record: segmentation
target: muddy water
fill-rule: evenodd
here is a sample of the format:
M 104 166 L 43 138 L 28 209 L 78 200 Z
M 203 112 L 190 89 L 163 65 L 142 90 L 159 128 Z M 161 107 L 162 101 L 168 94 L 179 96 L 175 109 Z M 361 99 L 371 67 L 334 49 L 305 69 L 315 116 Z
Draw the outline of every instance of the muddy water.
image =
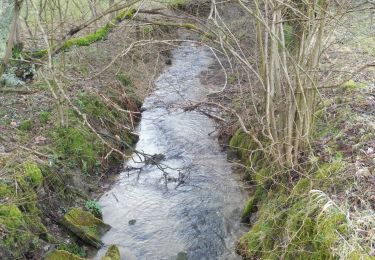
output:
M 105 245 L 98 253 L 97 257 L 103 255 L 109 243 L 119 245 L 123 259 L 238 259 L 234 252 L 234 243 L 244 230 L 239 223 L 240 209 L 244 202 L 245 195 L 235 174 L 231 172 L 231 166 L 226 159 L 226 154 L 221 151 L 215 135 L 215 122 L 197 111 L 185 111 L 177 107 L 189 100 L 196 101 L 203 100 L 208 92 L 207 87 L 200 84 L 199 76 L 213 60 L 208 50 L 202 47 L 197 47 L 186 44 L 174 51 L 172 65 L 166 69 L 156 82 L 156 91 L 145 101 L 139 131 L 140 138 L 136 150 L 149 154 L 164 154 L 154 160 L 160 160 L 161 165 L 153 165 L 151 160 L 141 164 L 139 156 L 135 154 L 127 166 L 129 170 L 122 173 L 117 184 L 99 200 L 103 208 L 104 221 L 113 227 L 103 238 Z

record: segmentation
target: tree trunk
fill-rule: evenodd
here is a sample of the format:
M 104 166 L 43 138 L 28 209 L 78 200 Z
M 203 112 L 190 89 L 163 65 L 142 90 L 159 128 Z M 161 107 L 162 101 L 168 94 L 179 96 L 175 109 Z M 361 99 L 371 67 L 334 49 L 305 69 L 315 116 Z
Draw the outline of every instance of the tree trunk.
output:
M 15 0 L 12 15 L 12 20 L 8 34 L 8 37 L 6 49 L 3 57 L 1 66 L 0 67 L 0 77 L 4 72 L 6 67 L 12 55 L 12 51 L 14 44 L 18 23 L 21 7 L 23 0 Z

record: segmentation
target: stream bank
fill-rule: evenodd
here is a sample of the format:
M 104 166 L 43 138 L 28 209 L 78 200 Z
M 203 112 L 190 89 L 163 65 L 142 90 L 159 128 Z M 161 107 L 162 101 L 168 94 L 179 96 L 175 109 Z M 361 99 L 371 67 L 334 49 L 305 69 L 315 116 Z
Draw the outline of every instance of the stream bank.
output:
M 137 140 L 137 136 L 131 133 L 138 121 L 139 109 L 145 97 L 152 87 L 151 83 L 165 65 L 171 47 L 159 46 L 155 49 L 139 48 L 130 52 L 132 57 L 122 57 L 114 62 L 114 66 L 98 77 L 90 80 L 86 79 L 101 70 L 104 64 L 112 62 L 113 54 L 121 51 L 124 44 L 128 44 L 136 38 L 136 32 L 118 33 L 124 28 L 116 28 L 108 38 L 93 45 L 73 49 L 56 56 L 53 61 L 56 66 L 64 66 L 64 79 L 61 83 L 68 97 L 55 100 L 48 83 L 56 84 L 53 80 L 46 82 L 42 77 L 35 77 L 19 89 L 0 87 L 0 172 L 0 259 L 42 259 L 47 253 L 56 249 L 65 250 L 79 257 L 86 257 L 90 248 L 61 224 L 61 219 L 72 208 L 83 208 L 94 213 L 101 210 L 96 201 L 97 197 L 110 187 L 123 165 L 123 156 L 113 151 L 112 147 L 127 154 L 131 154 L 131 150 Z M 145 39 L 161 37 L 159 29 L 143 35 Z M 61 126 L 59 108 L 63 108 L 67 125 Z M 170 29 L 169 36 L 175 38 L 174 31 Z M 104 139 L 111 147 L 105 146 L 100 138 Z M 87 123 L 83 118 L 77 111 L 85 115 Z M 44 69 L 40 68 L 40 73 L 47 73 Z M 89 128 L 88 123 L 94 128 Z

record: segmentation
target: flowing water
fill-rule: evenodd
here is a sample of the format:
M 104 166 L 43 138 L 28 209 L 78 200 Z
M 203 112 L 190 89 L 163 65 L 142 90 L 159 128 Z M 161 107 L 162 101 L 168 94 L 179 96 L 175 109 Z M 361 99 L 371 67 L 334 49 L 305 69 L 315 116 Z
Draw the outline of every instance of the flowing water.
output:
M 235 174 L 231 172 L 231 167 L 218 144 L 215 134 L 215 122 L 198 111 L 185 111 L 177 106 L 190 101 L 203 101 L 208 92 L 207 87 L 201 84 L 199 77 L 213 61 L 210 52 L 202 47 L 185 44 L 173 52 L 173 64 L 166 69 L 156 82 L 156 91 L 144 101 L 144 110 L 138 131 L 140 136 L 136 149 L 147 154 L 161 154 L 165 156 L 155 156 L 155 161 L 160 161 L 159 165 L 152 164 L 152 159 L 140 164 L 139 155 L 135 154 L 127 166 L 128 170 L 122 173 L 117 183 L 100 200 L 103 210 L 104 221 L 113 227 L 103 236 L 104 247 L 97 253 L 97 258 L 103 255 L 110 244 L 115 244 L 119 246 L 123 259 L 239 259 L 234 252 L 234 244 L 244 230 L 239 221 L 240 211 L 245 199 L 245 195 Z

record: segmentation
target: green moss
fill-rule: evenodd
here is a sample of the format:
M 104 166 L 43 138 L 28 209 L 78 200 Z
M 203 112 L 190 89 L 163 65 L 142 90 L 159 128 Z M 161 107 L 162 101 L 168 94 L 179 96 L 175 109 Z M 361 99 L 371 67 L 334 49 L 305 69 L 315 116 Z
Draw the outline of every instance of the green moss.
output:
M 249 135 L 245 133 L 241 130 L 236 130 L 238 131 L 234 134 L 229 143 L 229 147 L 235 152 L 241 161 L 246 162 L 250 159 L 249 158 L 251 150 L 255 148 L 253 144 Z
M 136 12 L 137 11 L 133 8 L 121 12 L 110 22 L 101 28 L 97 30 L 93 33 L 85 36 L 84 37 L 74 38 L 66 41 L 63 46 L 61 50 L 65 50 L 69 49 L 74 46 L 88 46 L 95 42 L 107 39 L 108 35 L 117 24 L 121 22 L 125 19 L 129 19 L 133 18 L 133 17 Z
M 322 214 L 326 212 L 321 212 L 317 220 L 317 226 L 316 226 L 318 234 L 324 237 L 324 242 L 327 248 L 332 247 L 340 238 L 339 233 L 345 238 L 348 234 L 348 225 L 346 217 L 343 213 L 336 210 L 337 211 L 327 213 L 323 215 Z
M 256 201 L 254 196 L 251 196 L 246 203 L 241 217 L 241 221 L 244 222 L 248 222 L 249 219 L 252 212 L 253 213 L 256 209 Z
M 23 259 L 23 252 L 26 252 L 34 247 L 38 242 L 38 238 L 34 235 L 28 230 L 28 224 L 25 219 L 25 214 L 21 211 L 17 205 L 13 204 L 2 204 L 0 207 L 0 225 L 2 232 L 2 238 L 0 241 L 0 248 L 1 256 L 5 257 L 4 259 Z
M 108 249 L 105 255 L 102 259 L 103 260 L 121 260 L 120 252 L 118 247 L 115 245 L 111 245 Z
M 23 46 L 23 44 L 18 43 L 18 44 L 16 43 L 12 49 L 12 57 L 15 59 L 19 59 L 21 54 L 22 54 Z
M 83 37 L 70 39 L 65 42 L 61 50 L 65 50 L 69 49 L 74 46 L 88 46 L 95 42 L 106 39 L 108 35 L 110 28 L 112 28 L 111 26 L 107 24 L 107 25 L 99 29 L 92 34 L 87 35 Z
M 35 163 L 27 162 L 23 164 L 14 166 L 12 169 L 13 173 L 12 177 L 14 178 L 12 184 L 4 182 L 0 183 L 1 191 L 1 200 L 5 199 L 13 203 L 5 203 L 0 206 L 0 227 L 4 231 L 0 245 L 1 250 L 6 259 L 22 259 L 24 253 L 29 251 L 34 250 L 40 246 L 40 239 L 47 239 L 48 236 L 47 231 L 40 218 L 41 213 L 38 207 L 37 187 L 41 185 L 43 177 L 39 168 Z M 13 191 L 17 188 L 16 192 Z
M 241 254 L 249 258 L 254 257 L 265 259 L 278 259 L 282 255 L 284 259 L 335 259 L 330 251 L 330 247 L 338 240 L 338 234 L 337 229 L 342 223 L 342 216 L 338 217 L 325 217 L 322 223 L 317 217 L 315 208 L 309 206 L 308 198 L 298 199 L 291 199 L 286 196 L 276 196 L 276 192 L 274 197 L 264 201 L 259 205 L 258 218 L 257 222 L 253 225 L 248 233 L 241 238 L 239 242 Z
M 71 48 L 75 46 L 79 47 L 80 46 L 88 46 L 95 42 L 107 39 L 108 35 L 113 29 L 119 23 L 126 19 L 132 19 L 136 13 L 136 9 L 131 8 L 121 12 L 111 21 L 91 34 L 81 37 L 70 39 L 64 42 L 61 48 L 62 51 L 66 51 Z M 38 50 L 40 51 L 30 52 L 26 53 L 26 56 L 33 58 L 43 58 L 47 56 L 48 52 L 47 50 Z
M 81 168 L 84 173 L 88 173 L 94 170 L 98 166 L 97 162 L 102 153 L 104 149 L 104 146 L 100 140 L 93 134 L 84 128 L 72 127 L 65 128 L 57 128 L 53 130 L 52 135 L 54 141 L 56 146 L 56 149 L 60 157 L 64 159 L 68 159 L 72 160 Z
M 75 242 L 72 242 L 68 243 L 63 243 L 59 245 L 58 245 L 57 249 L 60 250 L 66 251 L 73 254 L 78 256 L 81 257 L 85 257 L 86 255 L 86 254 L 85 250 L 76 243 Z
M 73 208 L 66 214 L 64 216 L 62 223 L 71 231 L 87 243 L 95 247 L 99 248 L 102 244 L 101 239 L 100 241 L 100 236 L 110 228 L 110 226 L 104 223 L 89 212 L 78 208 Z
M 84 260 L 86 259 L 77 256 L 69 252 L 62 250 L 56 250 L 50 253 L 45 256 L 45 260 Z
M 288 247 L 286 251 L 286 259 L 292 258 L 303 259 L 334 259 L 330 252 L 329 247 L 324 247 L 321 240 L 317 238 L 316 220 L 308 208 L 308 202 L 306 199 L 302 199 L 295 202 L 288 211 L 288 216 L 285 228 L 286 233 L 285 236 L 290 238 L 288 242 Z M 324 242 L 325 237 L 322 237 Z
M 20 228 L 25 223 L 23 218 L 23 214 L 15 204 L 2 204 L 4 205 L 0 205 L 0 223 L 5 225 L 8 228 L 14 229 L 16 228 Z
M 277 188 L 272 190 L 255 203 L 255 199 L 258 195 L 251 197 L 246 207 L 246 212 L 251 212 L 257 209 L 257 220 L 251 228 L 249 232 L 238 241 L 237 251 L 246 258 L 279 259 L 280 255 L 284 259 L 336 259 L 331 249 L 341 239 L 349 235 L 345 215 L 335 209 L 323 211 L 320 206 L 310 199 L 309 192 L 314 184 L 314 182 L 308 179 L 300 179 L 290 193 L 287 189 Z M 260 190 L 259 194 L 265 193 Z
M 239 240 L 236 250 L 240 254 L 246 259 L 258 258 L 261 259 L 278 259 L 282 256 L 283 259 L 336 259 L 331 249 L 341 238 L 348 235 L 347 224 L 344 215 L 339 212 L 321 212 L 320 206 L 315 205 L 310 199 L 309 191 L 316 185 L 320 188 L 332 186 L 332 178 L 339 173 L 343 165 L 342 155 L 337 154 L 332 162 L 323 164 L 315 171 L 315 178 L 303 178 L 298 181 L 291 190 L 288 189 L 282 185 L 276 186 L 267 184 L 268 177 L 270 176 L 269 167 L 258 168 L 255 174 L 255 183 L 258 185 L 255 193 L 251 196 L 247 202 L 243 212 L 242 219 L 248 221 L 252 213 L 257 212 L 257 218 L 250 231 Z M 240 139 L 232 140 L 232 145 L 240 145 Z M 281 183 L 286 183 L 287 180 L 277 180 Z
M 82 112 L 90 116 L 98 117 L 102 117 L 104 119 L 114 122 L 120 115 L 111 109 L 107 107 L 107 105 L 97 96 L 91 95 L 84 93 L 80 93 L 76 102 Z
M 41 185 L 43 180 L 43 176 L 40 169 L 39 168 L 35 163 L 33 163 L 27 162 L 29 163 L 25 163 L 24 166 L 25 175 L 35 188 Z
M 33 122 L 30 120 L 26 120 L 22 122 L 21 123 L 19 126 L 19 130 L 23 131 L 27 132 L 25 131 L 29 131 L 31 130 L 33 126 Z
M 181 27 L 184 28 L 188 29 L 189 30 L 198 30 L 198 29 L 195 25 L 191 24 L 182 24 Z
M 84 125 L 82 125 L 81 115 L 74 111 L 69 111 L 69 115 L 70 127 L 63 128 L 59 127 L 53 128 L 50 133 L 50 137 L 54 142 L 56 149 L 56 157 L 66 165 L 73 167 L 79 166 L 84 174 L 97 174 L 109 165 L 113 165 L 119 163 L 124 159 L 118 153 L 111 153 L 111 156 L 103 162 L 102 157 L 109 153 L 109 148 L 104 144 L 100 138 Z M 132 134 L 121 126 L 130 124 L 136 119 L 130 118 L 129 114 L 120 112 L 104 102 L 99 96 L 86 93 L 79 93 L 75 102 L 76 106 L 80 109 L 81 113 L 85 115 L 90 124 L 95 126 L 98 132 L 106 133 L 100 136 L 118 149 L 126 152 L 137 140 L 136 136 Z M 120 108 L 132 110 L 136 105 L 132 104 L 128 99 L 124 100 L 118 94 L 112 98 L 110 93 L 108 97 Z
M 26 57 L 30 57 L 35 59 L 39 59 L 44 57 L 48 55 L 48 50 L 44 49 L 45 50 L 41 50 L 30 52 L 26 52 L 24 53 Z
M 248 222 L 251 216 L 251 214 L 257 211 L 258 205 L 262 201 L 267 197 L 267 190 L 265 190 L 262 186 L 258 186 L 253 196 L 250 197 L 245 205 L 241 218 L 241 221 L 244 222 Z
M 0 199 L 3 198 L 7 197 L 8 196 L 13 194 L 14 192 L 13 188 L 9 184 L 0 182 Z
M 355 90 L 363 88 L 367 85 L 362 83 L 357 83 L 353 81 L 355 80 L 350 80 L 346 82 L 341 86 L 346 90 Z
M 259 221 L 251 228 L 251 230 L 240 239 L 240 243 L 246 248 L 246 253 L 242 252 L 243 257 L 245 255 L 249 258 L 260 257 L 263 259 L 278 259 L 279 253 L 278 246 L 275 247 L 275 245 L 281 232 L 283 231 L 282 227 L 282 223 L 284 219 L 284 216 L 279 214 L 270 219 Z
M 120 12 L 115 18 L 116 21 L 119 22 L 120 22 L 125 19 L 132 19 L 136 13 L 138 11 L 134 8 L 130 8 L 130 9 Z

